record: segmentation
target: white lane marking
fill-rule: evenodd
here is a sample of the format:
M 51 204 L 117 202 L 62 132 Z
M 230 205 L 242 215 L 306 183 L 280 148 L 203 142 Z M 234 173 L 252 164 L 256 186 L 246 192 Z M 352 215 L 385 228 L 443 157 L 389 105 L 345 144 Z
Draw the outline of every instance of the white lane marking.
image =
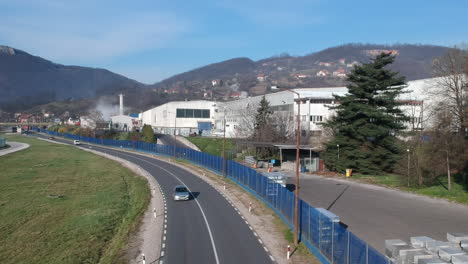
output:
M 269 255 L 270 259 L 273 261 L 274 261 L 276 260 L 272 257 L 274 256 Z
M 258 234 L 255 232 L 253 232 L 254 236 L 258 237 Z
M 167 224 L 165 224 L 164 227 L 165 230 L 167 228 Z
M 253 231 L 253 229 L 249 224 L 249 229 Z
M 205 222 L 209 235 L 213 249 L 214 255 L 215 255 L 215 259 L 217 264 L 220 264 L 219 258 L 217 252 L 216 246 L 209 223 L 203 210 L 200 204 L 196 198 L 194 199 L 198 206 L 201 212 Z M 152 166 L 157 167 L 171 175 L 184 185 L 185 185 L 191 193 L 190 189 L 187 184 L 186 184 L 179 178 L 173 173 L 166 169 L 162 167 L 140 158 L 125 154 L 121 153 L 124 155 L 140 160 L 149 164 Z M 165 219 L 165 222 L 167 222 L 167 219 Z M 165 241 L 165 236 L 164 239 Z
M 163 236 L 163 241 L 167 240 L 166 239 L 166 236 Z
M 164 255 L 164 251 L 161 251 L 161 257 L 165 256 Z
M 165 248 L 166 244 L 164 242 L 162 245 L 163 250 Z
M 165 236 L 167 232 L 165 231 L 167 230 L 164 230 L 164 234 Z
M 263 243 L 261 239 L 258 239 L 259 243 L 263 245 Z
M 268 252 L 268 250 L 265 246 L 263 247 L 266 252 Z
M 160 259 L 159 264 L 163 264 L 163 260 L 161 260 Z

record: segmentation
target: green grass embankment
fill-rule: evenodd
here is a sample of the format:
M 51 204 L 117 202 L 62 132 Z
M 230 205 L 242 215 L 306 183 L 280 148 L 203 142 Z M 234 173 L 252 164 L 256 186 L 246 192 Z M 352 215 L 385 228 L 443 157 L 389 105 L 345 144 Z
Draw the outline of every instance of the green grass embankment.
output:
M 135 231 L 149 201 L 150 195 L 146 180 L 136 175 L 116 162 L 69 146 L 56 144 L 20 136 L 9 136 L 8 140 L 29 143 L 31 148 L 0 157 L 0 263 L 113 263 L 124 262 L 122 251 L 127 245 L 129 234 Z
M 389 174 L 380 176 L 368 175 L 357 174 L 353 174 L 352 179 L 357 179 L 369 183 L 385 186 L 402 190 L 418 194 L 432 197 L 441 198 L 460 203 L 468 204 L 468 191 L 463 185 L 456 182 L 452 181 L 452 187 L 451 191 L 448 191 L 447 186 L 448 186 L 446 177 L 439 177 L 440 183 L 429 186 L 424 185 L 419 187 L 411 185 L 409 188 L 407 185 L 407 178 L 397 175 L 393 174 Z
M 213 155 L 222 157 L 223 142 L 223 138 L 216 138 L 196 137 L 187 137 L 185 138 L 194 144 L 203 152 Z M 229 158 L 229 151 L 234 148 L 234 144 L 233 143 L 230 139 L 226 139 L 225 152 L 226 150 L 226 158 Z

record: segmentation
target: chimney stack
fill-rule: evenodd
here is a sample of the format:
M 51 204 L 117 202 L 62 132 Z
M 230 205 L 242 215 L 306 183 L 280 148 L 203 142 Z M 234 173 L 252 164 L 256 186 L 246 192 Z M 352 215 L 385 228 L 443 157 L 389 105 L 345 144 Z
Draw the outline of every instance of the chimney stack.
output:
M 123 105 L 123 94 L 119 94 L 119 99 L 120 103 L 119 110 L 119 115 L 123 115 L 124 114 Z

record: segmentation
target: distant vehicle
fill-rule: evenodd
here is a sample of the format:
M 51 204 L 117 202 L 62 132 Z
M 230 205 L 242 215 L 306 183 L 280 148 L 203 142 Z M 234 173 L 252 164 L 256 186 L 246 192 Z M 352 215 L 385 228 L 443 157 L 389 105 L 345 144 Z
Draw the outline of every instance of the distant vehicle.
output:
M 74 140 L 73 143 L 75 145 L 81 145 L 80 140 Z
M 187 187 L 183 185 L 176 185 L 174 189 L 174 199 L 175 201 L 182 200 L 189 200 L 190 198 L 190 193 Z
M 47 138 L 50 140 L 52 140 L 56 139 L 52 136 Z

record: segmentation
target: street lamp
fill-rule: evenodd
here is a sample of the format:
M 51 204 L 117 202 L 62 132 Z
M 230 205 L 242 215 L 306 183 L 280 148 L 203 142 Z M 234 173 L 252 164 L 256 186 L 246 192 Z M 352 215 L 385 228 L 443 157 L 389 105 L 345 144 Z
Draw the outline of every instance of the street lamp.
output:
M 337 155 L 338 161 L 340 158 L 340 147 L 339 149 L 340 145 L 338 144 L 336 145 L 338 150 Z
M 176 160 L 176 145 L 177 141 L 176 136 L 176 127 L 177 113 L 177 109 L 176 111 L 174 121 L 174 140 L 173 153 L 174 163 Z
M 295 185 L 296 185 L 295 192 L 295 202 L 294 225 L 294 242 L 297 247 L 299 240 L 299 183 L 299 179 L 300 157 L 300 128 L 301 130 L 300 123 L 300 105 L 301 103 L 300 98 L 300 94 L 297 92 L 290 89 L 284 88 L 280 89 L 283 90 L 296 94 L 298 97 L 298 101 L 297 99 L 298 105 L 297 119 L 296 142 L 296 162 Z
M 409 188 L 410 186 L 410 150 L 409 148 L 406 150 L 408 155 L 408 160 L 407 175 L 407 184 Z
M 225 169 L 226 162 L 225 155 L 225 151 L 226 127 L 226 107 L 222 107 L 223 111 L 223 139 L 222 156 L 223 161 L 222 166 L 222 174 L 224 178 L 226 176 Z

